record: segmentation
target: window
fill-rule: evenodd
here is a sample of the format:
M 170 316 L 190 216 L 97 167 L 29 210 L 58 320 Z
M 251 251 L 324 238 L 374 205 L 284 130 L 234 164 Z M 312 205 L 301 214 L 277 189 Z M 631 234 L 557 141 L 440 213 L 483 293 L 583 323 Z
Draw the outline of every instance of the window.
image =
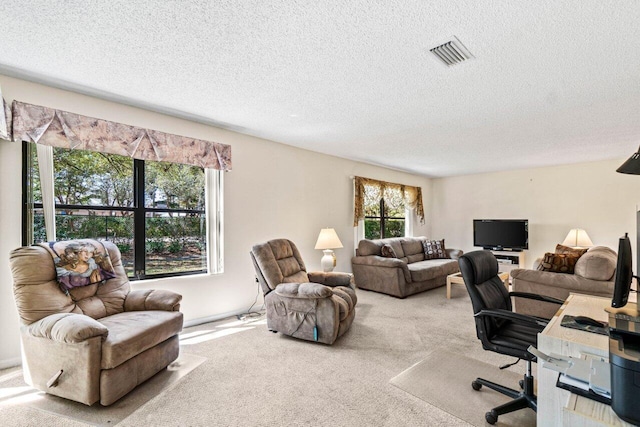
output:
M 31 195 L 26 200 L 25 221 L 32 235 L 25 235 L 25 244 L 47 240 L 45 228 L 47 206 L 42 200 L 52 200 L 46 193 L 52 191 L 55 221 L 55 240 L 82 238 L 106 239 L 115 243 L 120 249 L 125 269 L 130 277 L 138 279 L 221 271 L 219 206 L 214 206 L 211 221 L 207 221 L 206 194 L 216 201 L 220 200 L 221 184 L 221 172 L 182 164 L 139 160 L 117 155 L 91 151 L 46 147 L 25 143 L 25 158 L 29 160 L 25 178 L 25 194 Z M 47 169 L 43 163 L 49 163 L 53 182 L 45 177 Z M 40 153 L 52 149 L 52 161 Z M 208 223 L 213 225 L 213 235 L 209 242 Z M 208 263 L 207 248 L 211 248 L 210 255 Z M 39 171 L 44 173 L 42 180 Z
M 413 234 L 413 224 L 417 220 L 424 224 L 424 212 L 421 187 L 411 186 L 355 176 L 354 181 L 354 221 L 353 225 L 356 229 L 356 241 L 363 239 L 375 239 L 393 237 L 409 236 Z
M 366 239 L 376 239 L 392 237 L 400 237 L 405 236 L 405 211 L 404 202 L 401 197 L 400 200 L 395 200 L 385 203 L 385 199 L 380 199 L 378 203 L 374 203 L 369 205 L 365 205 L 365 216 L 364 223 Z

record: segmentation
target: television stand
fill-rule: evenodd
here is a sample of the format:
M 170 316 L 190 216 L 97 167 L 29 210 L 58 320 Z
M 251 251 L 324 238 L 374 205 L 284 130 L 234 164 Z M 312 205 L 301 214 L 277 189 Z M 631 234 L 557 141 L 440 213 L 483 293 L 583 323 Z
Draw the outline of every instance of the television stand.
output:
M 498 262 L 499 267 L 499 271 L 504 272 L 508 272 L 511 270 L 518 268 L 524 268 L 525 258 L 525 251 L 496 251 L 492 250 L 492 252 L 496 258 Z

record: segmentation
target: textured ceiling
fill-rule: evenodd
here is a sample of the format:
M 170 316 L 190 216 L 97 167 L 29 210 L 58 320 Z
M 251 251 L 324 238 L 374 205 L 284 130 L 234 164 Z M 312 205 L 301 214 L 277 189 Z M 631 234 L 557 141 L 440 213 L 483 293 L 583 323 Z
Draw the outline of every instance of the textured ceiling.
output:
M 530 2 L 391 0 L 309 1 L 280 0 L 212 1 L 200 0 L 154 1 L 1 0 L 0 72 L 182 116 L 298 147 L 429 176 L 445 176 L 579 162 L 629 156 L 640 144 L 640 3 L 636 0 L 536 0 Z M 438 62 L 428 50 L 456 35 L 476 58 L 449 68 Z

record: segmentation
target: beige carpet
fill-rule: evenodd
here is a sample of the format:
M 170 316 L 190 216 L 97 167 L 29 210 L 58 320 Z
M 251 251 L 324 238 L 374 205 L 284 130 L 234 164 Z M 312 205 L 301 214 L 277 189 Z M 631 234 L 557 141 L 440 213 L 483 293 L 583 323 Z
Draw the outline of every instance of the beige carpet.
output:
M 196 355 L 206 359 L 199 367 L 132 412 L 118 423 L 118 427 L 163 426 L 269 426 L 386 427 L 409 426 L 470 426 L 468 422 L 393 385 L 389 381 L 408 368 L 425 359 L 437 349 L 462 354 L 495 367 L 515 359 L 483 350 L 476 336 L 472 307 L 464 288 L 456 286 L 449 301 L 445 295 L 445 286 L 403 299 L 358 289 L 357 314 L 351 329 L 331 346 L 307 342 L 268 332 L 264 320 L 251 319 L 241 322 L 233 318 L 185 329 L 180 338 L 182 355 Z M 21 393 L 17 388 L 4 388 L 1 379 L 9 371 L 0 371 L 0 420 L 3 426 L 85 426 L 90 423 L 72 418 L 76 406 L 64 400 L 61 412 L 55 413 L 16 403 L 18 396 L 7 398 L 7 394 Z M 473 413 L 485 414 L 487 407 L 486 402 L 464 402 Z M 455 389 L 448 381 L 439 387 L 448 393 Z M 508 369 L 520 376 L 523 365 Z M 131 398 L 138 398 L 139 389 L 132 392 Z
M 0 405 L 15 406 L 23 406 L 91 425 L 100 426 L 113 426 L 127 417 L 154 398 L 168 390 L 181 379 L 204 362 L 206 358 L 200 356 L 182 353 L 178 359 L 158 374 L 139 386 L 136 390 L 122 398 L 112 405 L 107 407 L 96 404 L 90 407 L 83 404 L 52 396 L 28 387 L 22 379 L 22 370 L 17 370 L 0 378 L 0 390 L 4 391 L 0 400 Z
M 484 414 L 492 408 L 507 402 L 511 399 L 484 386 L 479 392 L 472 389 L 471 382 L 478 377 L 486 379 L 511 388 L 518 388 L 518 382 L 522 376 L 464 356 L 460 354 L 435 349 L 427 358 L 411 367 L 392 379 L 390 383 L 403 390 L 443 410 L 476 426 L 481 427 L 486 425 Z M 536 413 L 530 409 L 524 409 L 513 413 L 501 415 L 496 425 L 507 425 L 523 427 L 536 426 Z M 524 369 L 525 365 L 522 361 L 519 365 Z

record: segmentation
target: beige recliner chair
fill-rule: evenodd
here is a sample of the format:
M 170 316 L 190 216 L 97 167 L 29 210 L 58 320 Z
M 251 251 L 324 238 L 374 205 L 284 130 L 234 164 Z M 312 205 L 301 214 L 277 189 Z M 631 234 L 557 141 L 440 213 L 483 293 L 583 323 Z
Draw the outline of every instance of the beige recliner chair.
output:
M 263 291 L 266 308 L 267 326 L 269 330 L 302 339 L 331 344 L 348 330 L 354 319 L 357 300 L 352 275 L 347 273 L 307 272 L 300 254 L 294 243 L 286 239 L 277 239 L 253 246 L 250 254 L 254 264 L 257 276 Z
M 130 284 L 122 264 L 119 249 L 111 242 L 102 242 L 109 254 L 116 276 L 101 283 L 71 289 L 68 295 L 61 290 L 56 280 L 56 270 L 51 254 L 41 246 L 22 247 L 11 252 L 10 262 L 14 283 L 14 296 L 22 324 L 21 331 L 23 367 L 25 380 L 28 384 L 47 393 L 90 405 L 98 401 L 105 406 L 112 404 L 140 384 L 167 366 L 179 356 L 178 334 L 183 326 L 183 315 L 179 312 L 181 296 L 169 291 L 145 290 L 130 291 Z

